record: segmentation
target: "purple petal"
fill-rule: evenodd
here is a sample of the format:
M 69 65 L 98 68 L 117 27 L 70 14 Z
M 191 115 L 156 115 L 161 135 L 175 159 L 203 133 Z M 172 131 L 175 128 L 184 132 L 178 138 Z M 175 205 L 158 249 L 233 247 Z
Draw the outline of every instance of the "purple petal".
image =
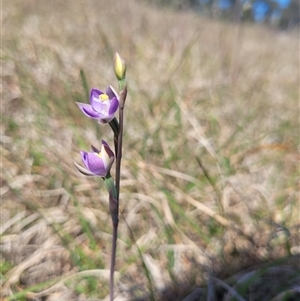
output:
M 99 96 L 104 93 L 103 92 L 97 89 L 92 89 L 90 93 L 90 103 L 92 107 L 96 112 L 100 113 L 106 107 L 103 107 L 103 100 L 102 102 L 99 98 Z M 106 101 L 109 103 L 109 100 Z
M 90 118 L 97 119 L 99 118 L 99 114 L 94 110 L 93 109 L 91 105 L 77 102 L 76 103 L 80 109 L 86 116 Z
M 113 98 L 112 98 L 109 110 L 109 115 L 114 115 L 117 110 L 119 106 L 119 102 L 117 98 L 115 97 Z
M 99 95 L 103 94 L 103 92 L 97 89 L 93 88 L 92 90 L 91 88 L 90 95 L 90 100 L 93 98 L 98 98 L 99 100 Z
M 116 92 L 113 88 L 112 86 L 108 86 L 106 89 L 106 94 L 108 95 L 109 99 L 118 98 L 118 94 Z
M 96 175 L 103 177 L 106 176 L 107 172 L 103 163 L 103 161 L 97 154 L 93 153 L 89 153 L 82 151 L 81 154 L 83 162 L 88 170 Z

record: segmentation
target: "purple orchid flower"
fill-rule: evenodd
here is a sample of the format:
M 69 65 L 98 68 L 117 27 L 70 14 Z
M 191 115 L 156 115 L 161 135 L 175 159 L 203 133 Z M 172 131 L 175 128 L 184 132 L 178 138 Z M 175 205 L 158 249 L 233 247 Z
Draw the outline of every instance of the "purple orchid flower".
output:
M 85 175 L 90 176 L 95 176 L 106 177 L 106 176 L 110 171 L 112 165 L 114 161 L 115 157 L 113 152 L 108 145 L 104 140 L 102 140 L 102 144 L 100 152 L 98 149 L 93 146 L 91 146 L 93 152 L 89 152 L 81 151 L 82 160 L 86 168 L 84 168 L 75 162 L 74 163 L 79 172 L 80 172 Z
M 117 110 L 119 106 L 119 101 L 118 96 L 114 89 L 110 86 L 108 86 L 105 93 L 97 89 L 92 89 L 90 93 L 90 104 L 88 104 L 77 102 L 77 104 L 80 109 L 87 117 L 98 120 L 98 123 L 103 124 L 110 122 L 114 117 L 114 115 Z

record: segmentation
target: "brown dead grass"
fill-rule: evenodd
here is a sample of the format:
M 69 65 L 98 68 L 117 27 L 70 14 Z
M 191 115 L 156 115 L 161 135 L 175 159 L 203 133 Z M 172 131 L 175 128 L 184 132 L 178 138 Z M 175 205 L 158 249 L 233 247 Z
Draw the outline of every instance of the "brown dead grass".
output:
M 265 296 L 285 300 L 279 295 L 285 291 L 295 290 L 295 267 L 300 261 L 285 261 L 286 270 L 275 260 L 299 254 L 299 153 L 299 111 L 297 106 L 299 77 L 298 40 L 294 34 L 275 32 L 255 25 L 239 26 L 219 23 L 200 18 L 192 13 L 177 13 L 149 8 L 131 0 L 123 3 L 100 1 L 31 1 L 3 5 L 2 108 L 1 167 L 1 261 L 11 265 L 3 269 L 1 297 L 6 298 L 35 285 L 41 286 L 28 292 L 25 300 L 106 300 L 110 256 L 111 230 L 107 196 L 100 180 L 82 177 L 75 171 L 72 160 L 80 161 L 79 149 L 87 149 L 90 143 L 97 144 L 100 138 L 111 139 L 110 131 L 83 118 L 73 102 L 86 100 L 79 76 L 80 69 L 84 69 L 90 85 L 100 87 L 115 82 L 111 63 L 114 52 L 118 51 L 126 59 L 128 67 L 129 95 L 126 110 L 126 127 L 122 175 L 121 216 L 118 245 L 117 272 L 117 300 L 148 299 L 148 282 L 135 244 L 142 250 L 144 263 L 149 270 L 159 300 L 182 300 L 195 285 L 208 287 L 202 300 L 230 300 L 225 283 L 234 289 L 238 280 L 243 281 L 252 273 L 258 273 L 248 300 L 263 300 L 257 287 L 271 277 L 275 288 L 282 279 L 293 279 L 281 291 L 261 290 Z M 88 291 L 78 292 L 78 286 L 87 286 L 87 275 L 99 279 L 96 297 L 89 296 Z M 265 261 L 274 266 L 265 268 L 257 264 Z M 206 169 L 210 175 L 211 185 L 204 175 Z M 170 292 L 161 293 L 171 283 Z M 252 270 L 240 271 L 250 266 Z M 195 161 L 198 157 L 202 167 Z

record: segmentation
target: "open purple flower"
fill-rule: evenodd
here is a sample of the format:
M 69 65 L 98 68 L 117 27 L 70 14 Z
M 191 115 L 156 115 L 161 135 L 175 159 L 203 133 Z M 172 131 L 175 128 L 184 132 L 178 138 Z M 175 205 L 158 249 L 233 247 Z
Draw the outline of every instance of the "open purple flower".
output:
M 117 94 L 114 89 L 110 86 L 108 86 L 105 93 L 97 89 L 92 89 L 90 93 L 90 104 L 88 104 L 77 102 L 77 104 L 81 111 L 88 117 L 93 119 L 97 119 L 100 124 L 109 123 L 114 117 L 114 115 L 117 110 L 119 106 L 119 100 Z
M 82 160 L 86 168 L 84 168 L 75 162 L 74 163 L 79 172 L 80 172 L 85 175 L 90 176 L 95 176 L 106 177 L 106 176 L 109 172 L 114 161 L 115 157 L 113 152 L 108 145 L 103 139 L 101 149 L 100 151 L 96 148 L 93 146 L 91 146 L 93 152 L 89 152 L 81 151 Z

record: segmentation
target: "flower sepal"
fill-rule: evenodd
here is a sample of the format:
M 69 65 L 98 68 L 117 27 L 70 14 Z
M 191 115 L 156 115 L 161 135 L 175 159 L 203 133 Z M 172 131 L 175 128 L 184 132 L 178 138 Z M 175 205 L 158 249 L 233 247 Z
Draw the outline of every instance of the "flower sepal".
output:
M 75 162 L 73 162 L 75 166 L 79 172 L 86 176 L 94 176 L 96 175 L 87 169 L 78 164 L 74 161 Z

